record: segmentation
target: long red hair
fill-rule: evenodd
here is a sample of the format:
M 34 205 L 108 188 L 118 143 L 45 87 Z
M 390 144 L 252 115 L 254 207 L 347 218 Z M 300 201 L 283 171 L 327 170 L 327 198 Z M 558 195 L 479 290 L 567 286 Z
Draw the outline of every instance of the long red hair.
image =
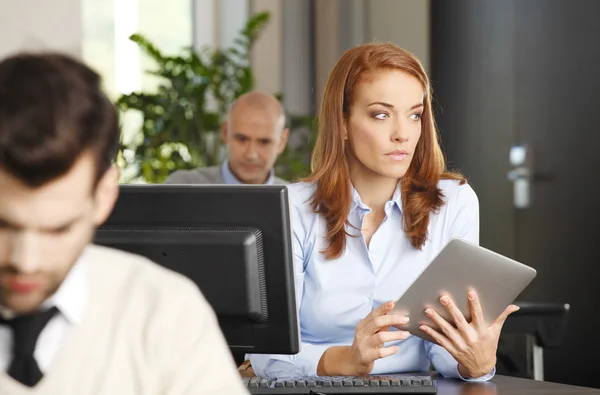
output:
M 360 45 L 346 51 L 338 61 L 331 73 L 324 90 L 319 120 L 317 141 L 312 155 L 311 175 L 304 180 L 317 185 L 311 203 L 312 209 L 327 220 L 327 236 L 328 246 L 323 252 L 327 259 L 339 258 L 346 246 L 346 228 L 351 205 L 351 185 L 343 132 L 344 120 L 348 119 L 355 88 L 360 82 L 370 78 L 378 71 L 398 70 L 414 77 L 421 82 L 425 93 L 423 114 L 421 119 L 422 131 L 410 166 L 401 181 L 402 208 L 404 230 L 414 248 L 421 249 L 426 240 L 430 213 L 439 210 L 443 203 L 443 196 L 438 186 L 440 179 L 458 180 L 461 184 L 466 181 L 460 174 L 447 171 L 443 154 L 440 146 L 431 103 L 431 87 L 427 74 L 418 59 L 409 52 L 390 43 Z

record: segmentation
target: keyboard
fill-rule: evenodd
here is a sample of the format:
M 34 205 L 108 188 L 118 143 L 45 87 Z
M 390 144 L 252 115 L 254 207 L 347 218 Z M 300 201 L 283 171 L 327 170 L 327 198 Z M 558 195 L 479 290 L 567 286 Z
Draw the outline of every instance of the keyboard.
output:
M 261 377 L 243 378 L 243 382 L 250 394 L 260 395 L 283 394 L 297 395 L 306 394 L 423 394 L 437 394 L 436 382 L 429 376 L 387 375 L 385 376 L 345 377 L 314 377 L 277 379 Z

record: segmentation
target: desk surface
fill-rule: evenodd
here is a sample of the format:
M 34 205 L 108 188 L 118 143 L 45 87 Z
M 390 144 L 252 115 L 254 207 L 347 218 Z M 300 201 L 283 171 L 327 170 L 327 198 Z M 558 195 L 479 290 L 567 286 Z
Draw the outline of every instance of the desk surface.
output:
M 438 395 L 581 395 L 600 394 L 600 389 L 588 388 L 524 379 L 505 376 L 497 375 L 489 382 L 483 383 L 467 383 L 456 380 L 449 380 L 436 375 L 433 379 L 437 380 L 438 388 Z

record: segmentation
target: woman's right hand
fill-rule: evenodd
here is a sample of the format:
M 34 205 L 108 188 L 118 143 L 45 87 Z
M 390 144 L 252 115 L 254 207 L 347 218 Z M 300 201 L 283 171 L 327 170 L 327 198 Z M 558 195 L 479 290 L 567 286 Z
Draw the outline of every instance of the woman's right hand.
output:
M 390 327 L 407 323 L 409 321 L 408 317 L 397 315 L 387 315 L 395 305 L 392 301 L 388 301 L 372 311 L 369 315 L 359 322 L 356 328 L 354 339 L 351 349 L 352 362 L 356 369 L 356 375 L 360 376 L 369 374 L 373 369 L 375 360 L 392 355 L 399 351 L 398 346 L 392 346 L 384 347 L 384 343 L 401 340 L 403 340 L 409 337 L 409 332 L 399 330 L 389 331 Z
M 329 376 L 345 375 L 352 376 L 362 376 L 370 374 L 373 369 L 376 360 L 395 354 L 400 349 L 396 346 L 384 347 L 384 343 L 407 339 L 410 333 L 400 330 L 389 331 L 390 327 L 404 324 L 408 322 L 408 317 L 388 314 L 395 305 L 390 301 L 374 309 L 369 315 L 359 322 L 356 328 L 353 343 L 350 347 L 336 346 L 329 348 L 323 355 L 319 364 L 318 375 Z

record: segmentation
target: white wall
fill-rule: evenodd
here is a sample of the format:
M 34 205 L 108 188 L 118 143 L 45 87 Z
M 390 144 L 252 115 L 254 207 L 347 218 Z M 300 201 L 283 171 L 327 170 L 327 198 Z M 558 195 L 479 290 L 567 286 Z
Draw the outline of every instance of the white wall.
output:
M 23 50 L 55 50 L 68 53 L 77 57 L 81 57 L 82 39 L 81 10 L 80 0 L 0 0 L 0 59 L 15 52 Z
M 313 90 L 314 86 L 314 49 L 312 17 L 314 11 L 312 1 L 282 1 L 283 7 L 282 54 L 282 66 L 281 75 L 284 107 L 292 114 L 309 114 L 313 112 L 314 100 Z
M 282 41 L 283 37 L 283 2 L 280 0 L 251 0 L 250 3 L 251 14 L 253 14 L 266 11 L 270 13 L 270 19 L 262 33 L 255 43 L 251 55 L 251 62 L 256 80 L 256 89 L 262 91 L 273 94 L 282 92 L 282 49 L 283 45 Z
M 232 45 L 239 32 L 245 25 L 250 15 L 249 0 L 215 0 L 215 4 L 217 5 L 217 17 L 215 23 L 217 25 L 218 41 L 219 45 L 226 48 Z
M 317 115 L 320 110 L 322 96 L 324 88 L 330 72 L 341 53 L 339 21 L 339 0 L 328 0 L 326 1 L 316 1 L 315 4 L 314 26 L 315 30 L 314 36 L 315 56 L 315 82 L 314 99 Z
M 429 50 L 430 30 L 429 14 L 430 0 L 329 0 L 315 2 L 315 36 L 319 38 L 315 43 L 316 55 L 315 63 L 316 73 L 315 102 L 319 105 L 324 85 L 332 68 L 343 52 L 349 48 L 363 43 L 375 41 L 389 41 L 408 50 L 417 56 L 428 71 L 429 64 Z
M 430 0 L 367 0 L 366 8 L 368 31 L 368 41 L 389 41 L 411 52 L 419 58 L 426 70 L 429 70 L 429 58 L 430 22 L 429 18 Z
M 215 25 L 215 21 L 217 17 L 217 5 L 215 4 L 215 0 L 193 0 L 193 41 L 194 47 L 198 52 L 207 46 L 213 46 L 217 41 L 217 30 Z
M 197 48 L 207 45 L 228 44 L 237 33 L 251 13 L 263 10 L 271 11 L 271 20 L 256 44 L 252 56 L 252 64 L 256 77 L 256 88 L 270 93 L 283 92 L 289 105 L 297 110 L 304 111 L 318 105 L 323 86 L 333 65 L 343 51 L 350 46 L 369 41 L 390 41 L 414 53 L 428 70 L 429 64 L 429 16 L 430 0 L 330 0 L 313 2 L 314 8 L 308 6 L 311 0 L 287 0 L 296 4 L 284 6 L 284 0 L 194 0 L 195 6 L 193 13 L 196 24 L 194 28 L 194 41 Z M 64 51 L 78 56 L 82 55 L 82 19 L 81 0 L 0 0 L 0 58 L 21 49 L 50 49 Z M 294 15 L 302 16 L 303 23 L 292 26 Z M 313 29 L 306 28 L 313 13 Z M 293 98 L 298 91 L 299 101 Z

